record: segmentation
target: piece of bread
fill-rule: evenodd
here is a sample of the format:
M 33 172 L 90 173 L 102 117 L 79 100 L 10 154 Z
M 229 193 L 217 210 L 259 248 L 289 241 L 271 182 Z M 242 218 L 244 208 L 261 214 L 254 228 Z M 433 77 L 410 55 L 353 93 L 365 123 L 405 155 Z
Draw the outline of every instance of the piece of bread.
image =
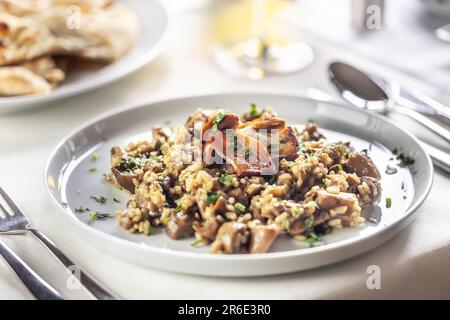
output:
M 34 73 L 30 70 L 24 67 L 16 66 L 11 67 L 0 67 L 0 96 L 14 96 L 19 95 L 42 94 L 47 93 L 51 91 L 52 87 L 45 79 L 38 75 Z

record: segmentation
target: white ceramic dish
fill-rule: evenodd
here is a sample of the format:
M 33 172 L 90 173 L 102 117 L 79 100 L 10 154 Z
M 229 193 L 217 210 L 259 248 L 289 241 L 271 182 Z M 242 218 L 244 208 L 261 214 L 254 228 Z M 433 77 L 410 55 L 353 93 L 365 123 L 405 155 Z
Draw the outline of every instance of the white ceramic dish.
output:
M 93 120 L 76 130 L 62 141 L 51 154 L 45 170 L 45 183 L 52 202 L 77 233 L 103 249 L 122 258 L 148 266 L 173 271 L 197 274 L 223 276 L 251 276 L 286 273 L 322 266 L 349 258 L 374 248 L 394 236 L 413 219 L 415 210 L 424 200 L 431 188 L 433 169 L 430 159 L 412 136 L 382 116 L 367 113 L 356 108 L 294 96 L 240 93 L 203 96 L 176 99 L 130 106 L 112 111 Z M 370 149 L 370 154 L 383 174 L 382 181 L 383 191 L 382 200 L 379 205 L 363 212 L 366 217 L 375 215 L 379 223 L 368 223 L 360 228 L 338 230 L 324 237 L 326 245 L 309 249 L 304 243 L 286 238 L 277 239 L 269 253 L 261 254 L 217 255 L 208 253 L 208 247 L 191 247 L 193 239 L 171 240 L 162 231 L 150 236 L 130 234 L 117 225 L 113 219 L 89 222 L 87 213 L 76 213 L 75 208 L 81 206 L 110 213 L 125 206 L 129 196 L 104 181 L 102 174 L 109 171 L 109 152 L 112 146 L 123 145 L 149 131 L 155 125 L 169 121 L 173 124 L 184 122 L 188 115 L 198 107 L 208 108 L 222 106 L 240 113 L 247 109 L 248 103 L 255 103 L 260 106 L 273 106 L 283 118 L 294 124 L 302 125 L 309 119 L 314 119 L 330 140 L 350 140 L 357 150 Z M 387 164 L 396 161 L 391 159 L 394 147 L 416 159 L 413 168 L 400 168 L 397 174 L 387 176 L 384 172 Z M 109 199 L 103 206 L 90 199 L 90 195 L 102 195 Z M 392 207 L 386 208 L 385 197 L 392 197 Z M 95 151 L 100 158 L 94 162 L 90 156 Z M 120 199 L 121 203 L 112 202 L 113 197 Z M 95 167 L 97 172 L 89 172 L 90 167 Z
M 10 97 L 0 97 L 0 112 L 9 112 L 22 110 L 42 105 L 49 102 L 76 95 L 104 86 L 125 76 L 135 71 L 148 63 L 156 57 L 163 49 L 164 40 L 168 25 L 168 17 L 166 11 L 159 1 L 155 0 L 121 0 L 117 2 L 125 3 L 135 9 L 139 16 L 141 28 L 139 37 L 137 41 L 127 54 L 116 62 L 100 67 L 83 68 L 68 74 L 68 78 L 58 87 L 48 94 Z

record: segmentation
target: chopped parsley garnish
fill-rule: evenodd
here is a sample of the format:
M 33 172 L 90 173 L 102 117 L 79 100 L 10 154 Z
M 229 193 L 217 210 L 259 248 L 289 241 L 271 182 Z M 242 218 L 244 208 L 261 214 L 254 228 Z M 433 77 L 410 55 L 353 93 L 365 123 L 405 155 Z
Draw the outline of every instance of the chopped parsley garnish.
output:
M 309 216 L 306 220 L 305 218 L 304 224 L 305 228 L 309 228 L 313 226 L 314 222 L 314 219 L 310 217 Z
M 183 207 L 180 205 L 179 205 L 175 208 L 175 212 L 177 213 L 183 211 Z
M 300 216 L 301 212 L 300 208 L 298 207 L 294 207 L 292 210 L 292 215 L 296 218 L 298 218 Z
M 91 161 L 96 161 L 100 158 L 99 157 L 97 153 L 93 153 L 91 156 Z
M 361 149 L 361 153 L 367 155 L 368 154 L 368 150 L 367 149 L 363 149 L 362 151 Z
M 316 242 L 320 241 L 320 237 L 315 234 L 314 232 L 310 232 L 307 237 L 305 241 L 309 244 L 310 247 L 314 247 Z
M 216 193 L 208 192 L 207 195 L 207 203 L 210 204 L 215 204 L 220 197 L 221 195 Z
M 390 208 L 392 204 L 392 200 L 389 196 L 388 199 L 387 197 L 385 201 L 386 207 L 386 208 Z
M 88 172 L 92 172 L 90 173 L 95 172 L 96 172 L 97 169 L 93 167 L 94 168 L 90 168 L 89 167 Z
M 275 183 L 276 179 L 276 177 L 275 176 L 271 176 L 271 177 L 268 182 L 271 186 L 272 185 Z
M 118 203 L 122 202 L 120 200 L 114 197 L 113 200 L 114 202 Z
M 256 117 L 260 117 L 262 115 L 262 111 L 258 110 L 257 106 L 255 105 L 257 104 L 251 103 L 250 106 L 250 116 L 256 118 Z
M 89 220 L 91 221 L 100 220 L 104 219 L 112 217 L 111 216 L 111 214 L 107 213 L 103 213 L 95 211 L 91 211 L 90 213 L 89 211 Z
M 323 184 L 326 184 L 326 178 L 323 178 L 322 181 Z
M 343 167 L 342 164 L 339 164 L 337 165 L 339 173 L 341 171 L 343 171 Z
M 75 208 L 75 212 L 78 213 L 82 213 L 86 211 L 86 209 L 81 206 L 77 208 Z
M 213 124 L 212 129 L 213 133 L 217 132 L 218 126 L 222 121 L 225 115 L 223 114 L 225 113 L 219 112 L 216 117 Z
M 237 202 L 234 206 L 234 208 L 237 210 L 242 213 L 244 213 L 246 209 L 246 207 L 242 204 L 238 202 L 238 204 Z
M 202 243 L 202 241 L 198 239 L 197 239 L 191 243 L 192 248 L 193 247 L 197 247 L 196 246 Z
M 222 185 L 226 186 L 230 185 L 234 177 L 233 175 L 228 174 L 225 172 L 221 172 L 218 179 L 219 179 L 219 181 Z
M 96 195 L 98 196 L 91 196 L 90 198 L 103 205 L 103 203 L 104 205 L 107 199 L 104 197 L 100 195 Z
M 403 180 L 401 183 L 401 190 L 405 190 L 405 183 Z

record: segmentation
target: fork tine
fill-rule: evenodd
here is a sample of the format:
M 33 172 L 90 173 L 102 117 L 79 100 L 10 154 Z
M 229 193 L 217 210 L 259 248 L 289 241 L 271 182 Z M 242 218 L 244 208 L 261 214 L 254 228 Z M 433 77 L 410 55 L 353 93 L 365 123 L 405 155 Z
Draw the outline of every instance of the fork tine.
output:
M 0 186 L 0 194 L 3 198 L 14 213 L 15 214 L 22 214 L 22 213 L 18 207 L 15 204 L 12 200 Z M 0 205 L 3 211 L 5 209 L 3 208 L 0 203 Z M 5 214 L 7 214 L 7 211 L 5 211 Z

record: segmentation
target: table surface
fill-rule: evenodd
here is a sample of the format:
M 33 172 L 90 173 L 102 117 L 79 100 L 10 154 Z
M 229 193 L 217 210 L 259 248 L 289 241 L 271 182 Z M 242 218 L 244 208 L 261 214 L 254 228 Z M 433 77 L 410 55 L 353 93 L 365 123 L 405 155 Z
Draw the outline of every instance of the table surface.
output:
M 309 271 L 285 275 L 242 279 L 192 276 L 155 270 L 128 263 L 103 252 L 75 234 L 52 207 L 43 186 L 43 169 L 48 156 L 54 146 L 70 131 L 95 115 L 133 101 L 234 90 L 267 91 L 308 94 L 312 86 L 332 92 L 326 77 L 326 67 L 329 61 L 340 59 L 390 74 L 405 83 L 426 89 L 427 85 L 355 54 L 349 50 L 312 37 L 303 36 L 314 46 L 316 58 L 313 64 L 302 72 L 290 75 L 270 77 L 260 81 L 230 78 L 219 70 L 209 59 L 207 47 L 210 40 L 211 15 L 208 7 L 172 12 L 172 25 L 166 51 L 154 61 L 132 75 L 105 88 L 29 111 L 0 116 L 0 184 L 31 219 L 34 225 L 48 236 L 77 263 L 124 299 L 176 299 L 270 299 L 333 298 L 450 298 L 450 201 L 450 176 L 436 169 L 433 188 L 427 200 L 418 210 L 418 218 L 396 237 L 371 252 L 341 263 Z M 83 290 L 68 289 L 66 271 L 30 236 L 2 236 L 0 238 L 9 245 L 44 278 L 69 298 L 89 298 Z M 0 261 L 0 299 L 28 299 L 32 297 L 3 261 Z M 401 116 L 393 116 L 398 123 L 425 140 L 449 151 L 448 147 L 421 128 Z M 381 271 L 381 290 L 369 290 L 367 286 L 369 265 L 378 265 Z

